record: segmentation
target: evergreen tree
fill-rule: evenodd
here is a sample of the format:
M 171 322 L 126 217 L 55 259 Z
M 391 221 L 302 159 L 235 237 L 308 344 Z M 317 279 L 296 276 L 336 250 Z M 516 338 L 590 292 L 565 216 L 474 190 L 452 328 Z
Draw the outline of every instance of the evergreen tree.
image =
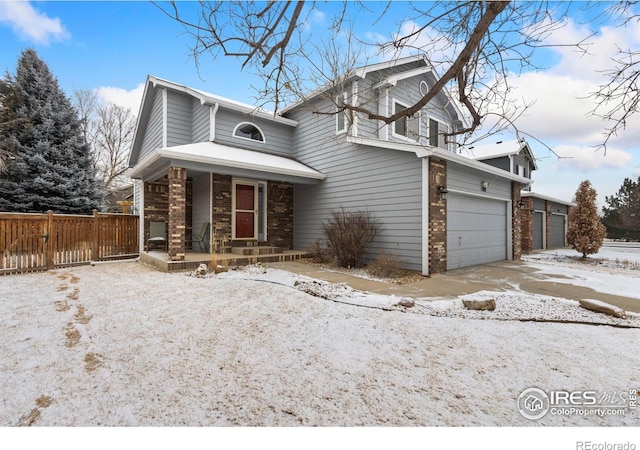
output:
M 587 179 L 580 184 L 575 196 L 576 207 L 572 208 L 569 215 L 569 222 L 567 234 L 567 240 L 569 245 L 575 250 L 581 253 L 584 259 L 589 254 L 594 254 L 598 252 L 602 245 L 606 234 L 606 228 L 601 222 L 598 213 L 596 202 L 597 193 Z
M 45 212 L 49 210 L 59 213 L 89 213 L 100 206 L 102 199 L 100 185 L 96 178 L 89 147 L 84 140 L 79 119 L 75 110 L 44 62 L 40 60 L 34 50 L 24 50 L 22 54 L 14 77 L 7 75 L 2 84 L 2 92 L 12 92 L 11 101 L 4 104 L 5 110 L 0 118 L 6 130 L 0 139 L 0 148 L 11 148 L 14 156 L 9 161 L 5 172 L 0 174 L 0 211 L 31 212 Z M 20 124 L 20 126 L 8 126 L 9 120 Z
M 640 240 L 640 176 L 636 181 L 626 177 L 617 193 L 611 196 L 607 196 L 605 199 L 607 206 L 603 207 L 603 222 L 607 227 L 610 238 L 624 238 L 628 240 Z

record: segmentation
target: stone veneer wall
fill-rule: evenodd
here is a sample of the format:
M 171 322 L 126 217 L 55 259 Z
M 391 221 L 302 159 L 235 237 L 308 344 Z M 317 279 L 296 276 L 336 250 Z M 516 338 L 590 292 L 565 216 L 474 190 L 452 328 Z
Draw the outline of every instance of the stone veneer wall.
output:
M 213 174 L 213 181 L 212 207 L 213 215 L 212 231 L 215 242 L 220 242 L 224 237 L 230 245 L 232 234 L 232 177 L 228 175 Z
M 447 263 L 446 200 L 443 200 L 439 191 L 439 186 L 446 186 L 447 177 L 446 174 L 446 162 L 429 157 L 429 222 L 428 226 L 429 246 L 429 273 L 440 273 L 446 271 Z
M 531 253 L 533 250 L 533 197 L 526 197 L 521 199 L 525 202 L 524 210 L 523 208 L 520 212 L 521 228 L 521 253 Z
M 285 182 L 268 181 L 267 186 L 267 237 L 270 244 L 274 246 L 286 249 L 293 249 L 293 184 Z
M 187 182 L 186 169 L 177 167 L 171 167 L 168 172 L 169 208 L 168 252 L 170 261 L 184 261 L 186 254 L 186 239 L 187 235 L 186 222 L 186 213 Z
M 512 180 L 511 186 L 512 208 L 512 256 L 513 260 L 518 260 L 521 258 L 522 250 L 522 229 L 521 227 L 523 210 L 520 209 L 518 205 L 521 199 L 521 184 Z

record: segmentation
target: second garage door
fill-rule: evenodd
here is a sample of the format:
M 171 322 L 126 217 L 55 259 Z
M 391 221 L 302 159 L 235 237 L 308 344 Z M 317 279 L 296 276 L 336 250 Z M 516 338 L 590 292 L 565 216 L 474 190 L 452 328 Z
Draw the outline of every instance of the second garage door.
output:
M 477 265 L 507 259 L 507 203 L 503 201 L 459 195 L 450 194 L 447 203 L 447 270 Z

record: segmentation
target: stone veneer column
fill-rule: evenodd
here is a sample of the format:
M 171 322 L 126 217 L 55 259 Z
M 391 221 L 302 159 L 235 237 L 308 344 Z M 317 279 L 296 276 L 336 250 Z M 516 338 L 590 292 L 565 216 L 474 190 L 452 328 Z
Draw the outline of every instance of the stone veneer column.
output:
M 546 226 L 545 235 L 545 243 L 546 241 L 545 248 L 547 249 L 551 248 L 551 204 L 550 202 L 545 200 L 545 212 L 546 210 L 545 219 L 545 228 Z
M 521 253 L 531 253 L 533 250 L 533 197 L 526 197 L 521 199 L 525 203 L 524 209 L 520 210 L 521 230 Z
M 293 249 L 293 221 L 294 217 L 293 208 L 293 184 L 285 182 L 268 181 L 267 188 L 267 231 L 268 241 L 273 245 L 285 249 Z
M 186 173 L 186 169 L 177 167 L 171 167 L 168 172 L 169 196 L 169 217 L 168 248 L 170 261 L 184 261 L 186 253 L 186 184 L 187 180 Z
M 512 208 L 512 256 L 513 260 L 518 260 L 521 258 L 522 250 L 522 216 L 523 210 L 520 209 L 518 205 L 521 199 L 521 184 L 512 180 L 511 186 Z
M 428 226 L 429 240 L 429 273 L 440 273 L 446 271 L 447 261 L 447 231 L 446 200 L 443 200 L 439 190 L 439 186 L 446 186 L 447 182 L 446 169 L 446 161 L 429 158 L 429 222 Z

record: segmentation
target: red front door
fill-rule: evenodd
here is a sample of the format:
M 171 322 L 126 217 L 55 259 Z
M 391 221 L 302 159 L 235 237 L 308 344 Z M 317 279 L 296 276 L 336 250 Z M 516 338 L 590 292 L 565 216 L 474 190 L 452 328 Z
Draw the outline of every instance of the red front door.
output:
M 257 185 L 251 184 L 235 183 L 234 191 L 235 199 L 235 239 L 256 239 L 256 211 Z

